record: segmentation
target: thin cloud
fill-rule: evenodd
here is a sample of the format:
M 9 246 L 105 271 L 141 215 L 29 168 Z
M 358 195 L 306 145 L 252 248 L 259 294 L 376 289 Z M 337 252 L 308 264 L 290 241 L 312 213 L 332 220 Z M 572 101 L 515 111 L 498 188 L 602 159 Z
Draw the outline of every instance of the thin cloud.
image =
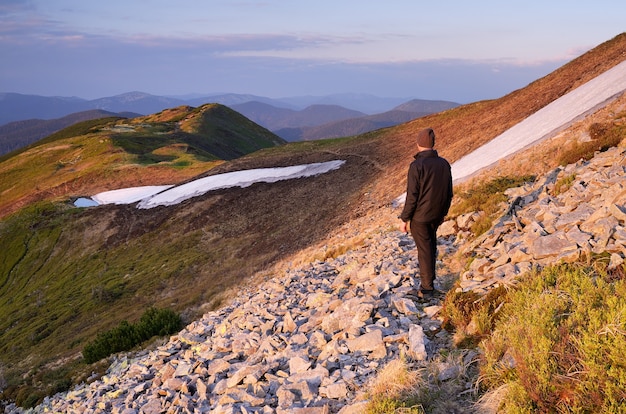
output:
M 31 1 L 29 0 L 3 0 L 0 4 L 0 17 L 6 15 L 24 12 L 31 11 L 35 9 Z

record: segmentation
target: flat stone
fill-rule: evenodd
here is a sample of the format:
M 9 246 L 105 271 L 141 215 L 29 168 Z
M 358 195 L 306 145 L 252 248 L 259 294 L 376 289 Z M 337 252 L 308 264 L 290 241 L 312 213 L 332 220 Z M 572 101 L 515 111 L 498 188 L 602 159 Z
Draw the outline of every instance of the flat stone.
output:
M 338 399 L 345 398 L 348 393 L 348 388 L 344 381 L 340 381 L 320 388 L 320 394 L 332 399 Z
M 397 297 L 392 300 L 392 305 L 401 313 L 405 315 L 415 315 L 419 314 L 419 310 L 417 308 L 415 304 L 412 300 L 405 298 L 397 298 Z
M 163 411 L 163 409 L 161 401 L 157 399 L 152 399 L 145 404 L 141 406 L 140 411 L 141 414 L 161 414 Z
M 423 329 L 420 325 L 412 324 L 409 329 L 409 348 L 408 353 L 410 357 L 416 360 L 421 361 L 427 359 L 426 344 L 428 341 L 424 334 Z
M 311 366 L 311 361 L 310 361 L 299 356 L 295 356 L 289 360 L 289 372 L 292 374 L 301 373 L 307 371 Z
M 381 331 L 379 330 L 375 330 L 362 335 L 353 339 L 346 339 L 346 343 L 351 352 L 361 352 L 365 353 L 370 352 L 374 353 L 378 357 L 384 357 L 386 354 L 386 350 Z
M 555 233 L 540 237 L 535 240 L 531 247 L 531 251 L 535 259 L 541 259 L 552 256 L 555 256 L 565 251 L 575 251 L 579 246 L 574 242 L 568 239 L 563 230 Z

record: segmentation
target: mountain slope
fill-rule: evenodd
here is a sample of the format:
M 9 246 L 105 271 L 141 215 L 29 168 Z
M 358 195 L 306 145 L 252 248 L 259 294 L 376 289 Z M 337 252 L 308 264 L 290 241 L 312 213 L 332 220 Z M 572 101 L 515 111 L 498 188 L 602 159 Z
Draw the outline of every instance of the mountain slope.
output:
M 626 56 L 626 35 L 620 35 L 537 81 L 498 100 L 478 102 L 396 126 L 350 138 L 294 143 L 266 149 L 204 170 L 209 174 L 250 168 L 284 166 L 341 159 L 347 161 L 340 169 L 316 177 L 216 191 L 173 206 L 140 211 L 130 206 L 105 206 L 81 211 L 62 203 L 34 205 L 0 222 L 0 233 L 3 245 L 0 290 L 0 311 L 8 317 L 0 321 L 1 357 L 9 378 L 16 379 L 30 370 L 31 380 L 50 363 L 66 358 L 80 366 L 79 350 L 99 331 L 116 325 L 123 319 L 135 320 L 149 306 L 169 307 L 191 318 L 228 300 L 230 291 L 263 276 L 272 265 L 314 260 L 316 253 L 331 256 L 360 243 L 372 232 L 391 228 L 397 217 L 389 205 L 404 190 L 406 169 L 413 153 L 415 133 L 427 125 L 437 130 L 437 149 L 452 162 L 484 144 L 560 96 L 623 61 Z M 140 170 L 126 161 L 123 168 L 99 171 L 118 188 L 135 184 Z M 547 147 L 545 165 L 537 160 L 520 165 L 535 174 L 556 161 L 557 147 Z M 69 139 L 33 156 L 45 165 L 55 165 L 51 153 L 76 143 Z M 57 187 L 64 197 L 81 194 L 71 189 L 71 180 L 59 180 Z M 157 168 L 142 176 L 144 184 L 157 184 Z M 599 112 L 596 122 L 610 122 L 615 112 Z M 118 150 L 123 161 L 129 154 L 109 145 L 99 156 Z M 152 119 L 167 119 L 174 124 L 178 122 L 162 113 Z M 120 128 L 139 128 L 141 120 L 133 120 L 135 126 L 124 124 Z M 577 139 L 575 135 L 559 143 L 561 147 Z M 89 143 L 81 140 L 74 150 Z M 179 121 L 185 119 L 186 111 L 181 111 Z M 14 189 L 2 188 L 3 196 Z M 19 181 L 2 179 L 0 183 Z M 168 179 L 175 177 L 170 169 Z M 11 171 L 20 169 L 14 164 Z
M 91 110 L 74 113 L 60 118 L 49 120 L 45 120 L 37 119 L 11 122 L 7 124 L 0 126 L 0 156 L 31 144 L 51 134 L 76 123 L 88 120 L 109 117 L 134 117 L 139 115 L 132 113 L 123 113 L 119 114 L 102 110 Z
M 334 138 L 350 136 L 361 134 L 378 129 L 392 126 L 407 122 L 414 119 L 431 114 L 433 112 L 409 112 L 398 110 L 394 110 L 385 113 L 348 119 L 312 127 L 286 128 L 280 129 L 273 131 L 287 141 L 318 140 L 316 139 Z
M 175 183 L 194 176 L 222 162 L 263 148 L 285 144 L 282 139 L 225 106 L 209 104 L 198 108 L 180 107 L 167 110 L 145 117 L 130 119 L 109 118 L 81 123 L 58 132 L 7 158 L 0 159 L 0 218 L 32 202 L 44 200 L 59 200 L 129 186 Z
M 335 121 L 363 116 L 364 114 L 360 112 L 348 109 L 335 105 L 313 105 L 299 111 L 288 109 L 274 107 L 270 105 L 259 102 L 249 102 L 241 104 L 235 105 L 231 107 L 253 121 L 273 131 L 283 128 L 315 126 L 324 124 Z

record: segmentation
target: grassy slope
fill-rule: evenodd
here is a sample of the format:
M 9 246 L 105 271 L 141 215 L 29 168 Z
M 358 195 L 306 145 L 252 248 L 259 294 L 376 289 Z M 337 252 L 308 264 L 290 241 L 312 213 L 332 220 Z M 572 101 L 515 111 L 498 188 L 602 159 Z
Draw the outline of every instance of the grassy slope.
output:
M 188 179 L 227 160 L 264 148 L 284 144 L 283 140 L 226 107 L 215 104 L 207 104 L 198 108 L 184 107 L 169 109 L 153 115 L 130 120 L 115 118 L 109 118 L 81 123 L 58 132 L 24 149 L 0 158 L 0 218 L 36 201 L 47 200 L 59 201 L 71 197 L 90 195 L 106 190 L 143 185 L 172 184 Z
M 474 149 L 553 100 L 623 60 L 626 52 L 626 35 L 621 35 L 529 86 L 495 101 L 478 102 L 398 126 L 347 139 L 295 143 L 262 151 L 216 166 L 196 160 L 193 165 L 210 169 L 210 174 L 232 170 L 344 159 L 348 162 L 341 169 L 320 176 L 271 184 L 258 184 L 246 189 L 219 190 L 172 207 L 139 211 L 129 206 L 107 206 L 86 210 L 71 209 L 61 204 L 25 210 L 0 223 L 0 238 L 3 246 L 0 263 L 5 263 L 0 276 L 0 313 L 10 316 L 0 321 L 0 362 L 11 372 L 22 372 L 58 358 L 74 355 L 98 330 L 111 328 L 122 319 L 136 320 L 150 304 L 183 311 L 208 302 L 217 307 L 229 288 L 235 288 L 255 273 L 299 252 L 341 236 L 341 225 L 368 215 L 385 205 L 403 191 L 406 166 L 412 157 L 415 132 L 425 126 L 433 126 L 438 132 L 438 149 L 451 161 Z M 85 136 L 58 141 L 56 147 L 33 148 L 40 153 L 31 161 L 61 150 L 64 157 L 50 157 L 43 166 L 49 171 L 35 181 L 46 188 L 70 188 L 58 195 L 56 199 L 83 194 L 82 190 L 115 183 L 117 188 L 140 184 L 160 184 L 159 165 L 137 166 L 127 160 L 133 157 L 105 141 L 95 157 L 101 164 L 92 177 L 93 185 L 82 184 L 81 192 L 72 191 L 70 178 L 49 183 L 45 180 L 59 176 L 66 167 L 54 171 L 55 159 L 72 160 L 94 144 L 94 137 Z M 167 179 L 188 180 L 193 175 L 167 167 Z M 4 174 L 23 167 L 0 163 L 0 183 L 6 183 Z M 183 133 L 194 122 L 185 123 L 186 114 L 177 114 Z M 103 157 L 121 157 L 116 165 Z M 0 191 L 3 196 L 14 189 L 3 187 Z M 154 117 L 171 119 L 169 112 Z

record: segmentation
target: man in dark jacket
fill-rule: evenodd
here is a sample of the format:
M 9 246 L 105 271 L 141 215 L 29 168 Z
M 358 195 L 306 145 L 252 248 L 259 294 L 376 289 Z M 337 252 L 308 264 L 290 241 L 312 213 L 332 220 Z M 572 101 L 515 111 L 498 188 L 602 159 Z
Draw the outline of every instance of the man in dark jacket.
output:
M 438 155 L 437 151 L 433 149 L 435 142 L 435 133 L 430 127 L 419 132 L 417 136 L 417 143 L 418 151 L 409 167 L 407 182 L 407 191 L 405 204 L 400 217 L 403 222 L 403 230 L 408 233 L 409 229 L 417 247 L 420 273 L 420 289 L 416 293 L 419 298 L 431 298 L 435 291 L 433 283 L 436 277 L 435 270 L 437 251 L 437 238 L 436 233 L 439 226 L 443 221 L 450 207 L 453 194 L 451 168 L 449 162 Z

